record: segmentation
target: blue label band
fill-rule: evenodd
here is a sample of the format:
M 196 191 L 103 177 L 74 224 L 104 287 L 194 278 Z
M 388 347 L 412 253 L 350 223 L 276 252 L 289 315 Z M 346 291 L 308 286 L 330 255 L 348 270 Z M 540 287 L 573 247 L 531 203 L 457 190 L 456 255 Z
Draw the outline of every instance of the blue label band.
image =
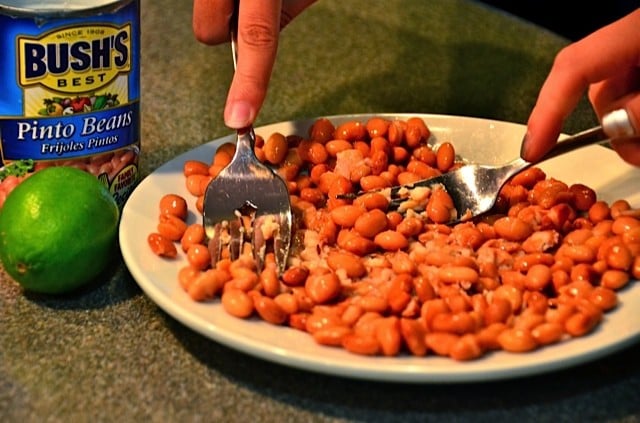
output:
M 140 109 L 138 101 L 125 105 L 88 113 L 50 117 L 36 117 L 13 119 L 0 119 L 0 144 L 3 162 L 25 159 L 44 160 L 56 160 L 83 157 L 116 150 L 139 142 L 139 117 Z

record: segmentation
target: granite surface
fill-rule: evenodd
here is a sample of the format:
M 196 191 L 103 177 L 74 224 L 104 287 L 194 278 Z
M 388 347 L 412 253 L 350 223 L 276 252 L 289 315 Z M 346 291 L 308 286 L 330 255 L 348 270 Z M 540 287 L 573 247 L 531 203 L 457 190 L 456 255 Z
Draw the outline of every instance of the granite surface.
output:
M 192 421 L 301 422 L 544 421 L 640 421 L 640 346 L 636 345 L 592 363 L 533 377 L 485 383 L 430 385 L 372 382 L 322 375 L 273 364 L 239 353 L 189 330 L 160 309 L 140 289 L 119 257 L 94 285 L 72 295 L 51 298 L 24 293 L 3 271 L 0 275 L 0 422 L 188 422 Z M 283 32 L 273 81 L 258 124 L 323 115 L 369 112 L 413 112 L 477 116 L 524 123 L 555 53 L 567 42 L 559 36 L 471 1 L 455 0 L 409 1 L 321 0 Z M 229 133 L 222 123 L 222 106 L 232 71 L 228 46 L 211 47 L 198 44 L 191 33 L 191 1 L 142 0 L 142 172 L 145 176 L 164 162 L 205 142 Z M 585 100 L 567 123 L 566 132 L 577 131 L 596 122 Z

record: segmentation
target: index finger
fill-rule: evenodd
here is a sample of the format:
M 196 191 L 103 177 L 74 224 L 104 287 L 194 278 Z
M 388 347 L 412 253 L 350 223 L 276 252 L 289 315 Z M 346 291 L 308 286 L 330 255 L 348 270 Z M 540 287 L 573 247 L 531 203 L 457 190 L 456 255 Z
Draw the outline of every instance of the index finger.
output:
M 527 161 L 537 161 L 555 144 L 561 132 L 564 121 L 574 110 L 582 96 L 590 85 L 615 76 L 623 70 L 640 65 L 640 33 L 637 29 L 640 22 L 640 8 L 634 12 L 580 40 L 562 49 L 556 57 L 550 72 L 541 89 L 536 103 L 530 115 L 527 125 L 527 134 L 523 140 L 522 155 Z
M 227 99 L 227 106 L 225 110 L 225 122 L 232 127 L 242 127 L 252 123 L 265 98 L 277 52 L 280 23 L 281 0 L 268 0 L 252 1 L 246 0 L 240 3 L 238 14 L 238 35 L 237 65 Z

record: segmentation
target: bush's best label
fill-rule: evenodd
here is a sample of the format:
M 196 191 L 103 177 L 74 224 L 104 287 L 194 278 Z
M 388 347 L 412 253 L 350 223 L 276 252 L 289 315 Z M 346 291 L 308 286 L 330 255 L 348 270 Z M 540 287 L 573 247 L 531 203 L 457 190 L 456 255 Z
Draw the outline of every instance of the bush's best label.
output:
M 3 53 L 0 58 L 0 149 L 3 165 L 14 161 L 30 159 L 42 166 L 66 164 L 84 168 L 103 181 L 122 205 L 138 181 L 138 159 L 140 142 L 139 73 L 139 2 L 134 0 L 114 2 L 111 8 L 100 7 L 92 14 L 91 9 L 47 18 L 40 13 L 12 15 L 4 9 L 0 0 L 0 31 Z
M 109 84 L 121 74 L 127 74 L 131 68 L 131 24 L 121 28 L 109 26 L 88 25 L 53 32 L 39 39 L 24 37 L 18 38 L 18 47 L 20 70 L 20 85 L 27 87 L 34 85 L 40 85 L 51 90 L 61 90 L 68 93 L 84 93 L 91 89 L 98 90 Z

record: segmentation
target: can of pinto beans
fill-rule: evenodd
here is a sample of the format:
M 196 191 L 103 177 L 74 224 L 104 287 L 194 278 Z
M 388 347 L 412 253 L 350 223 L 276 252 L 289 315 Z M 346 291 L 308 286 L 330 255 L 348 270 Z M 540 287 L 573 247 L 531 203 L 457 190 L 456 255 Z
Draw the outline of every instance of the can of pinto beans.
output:
M 107 186 L 121 208 L 139 179 L 138 165 L 140 150 L 140 0 L 0 0 L 0 149 L 2 170 L 16 164 L 29 163 L 34 172 L 43 167 L 62 165 L 79 167 L 93 174 Z

